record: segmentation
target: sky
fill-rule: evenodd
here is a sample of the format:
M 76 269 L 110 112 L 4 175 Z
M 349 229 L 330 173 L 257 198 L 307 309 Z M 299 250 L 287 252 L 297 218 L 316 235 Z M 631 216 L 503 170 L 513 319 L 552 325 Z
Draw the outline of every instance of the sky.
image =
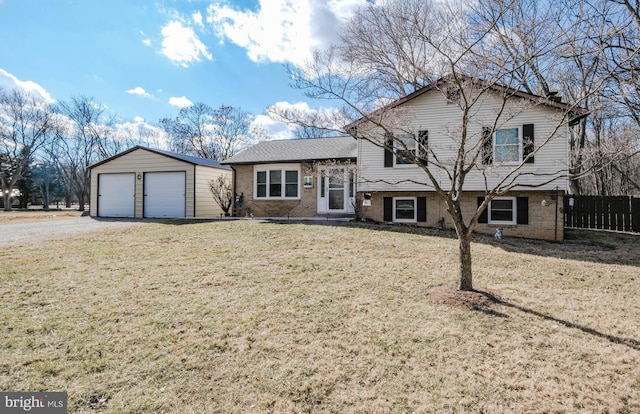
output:
M 270 105 L 293 105 L 299 108 L 321 108 L 322 103 L 310 101 L 299 91 L 290 87 L 285 65 L 303 65 L 316 49 L 322 50 L 335 41 L 337 26 L 367 0 L 33 0 L 0 0 L 0 89 L 21 88 L 53 102 L 65 101 L 74 96 L 90 97 L 116 115 L 121 123 L 158 123 L 159 118 L 176 116 L 182 107 L 201 102 L 214 108 L 227 104 L 254 114 L 273 138 L 289 138 L 287 128 L 268 119 L 265 110 Z

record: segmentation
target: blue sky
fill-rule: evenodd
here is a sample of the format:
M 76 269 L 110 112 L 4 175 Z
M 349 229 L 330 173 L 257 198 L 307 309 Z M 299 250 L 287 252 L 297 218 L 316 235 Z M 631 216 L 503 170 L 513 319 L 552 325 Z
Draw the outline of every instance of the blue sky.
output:
M 263 117 L 265 108 L 273 104 L 318 107 L 321 102 L 308 102 L 301 92 L 289 87 L 285 64 L 302 65 L 314 49 L 323 49 L 335 40 L 337 26 L 366 0 L 235 0 L 231 1 L 171 0 L 0 0 L 0 87 L 7 89 L 17 87 L 30 90 L 54 101 L 68 100 L 71 96 L 83 95 L 91 97 L 117 115 L 123 123 L 145 122 L 155 124 L 163 116 L 176 116 L 180 107 L 201 101 L 213 107 L 231 105 L 252 113 L 276 134 L 284 130 Z

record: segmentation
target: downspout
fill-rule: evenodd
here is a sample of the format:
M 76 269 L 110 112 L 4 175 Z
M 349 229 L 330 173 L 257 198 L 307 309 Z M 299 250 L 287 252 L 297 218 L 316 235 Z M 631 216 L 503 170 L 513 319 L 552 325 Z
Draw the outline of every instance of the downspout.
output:
M 233 196 L 232 211 L 231 216 L 234 217 L 236 216 L 236 204 L 237 186 L 236 181 L 237 177 L 237 173 L 235 169 L 231 164 L 230 167 L 233 173 L 232 172 L 233 178 Z

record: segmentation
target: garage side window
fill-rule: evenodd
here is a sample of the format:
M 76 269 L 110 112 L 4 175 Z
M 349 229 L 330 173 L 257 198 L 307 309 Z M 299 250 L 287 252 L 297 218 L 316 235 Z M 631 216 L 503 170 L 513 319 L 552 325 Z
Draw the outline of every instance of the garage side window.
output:
M 272 199 L 295 198 L 299 197 L 299 170 L 271 169 L 272 170 L 257 171 L 255 179 L 256 185 L 256 198 Z

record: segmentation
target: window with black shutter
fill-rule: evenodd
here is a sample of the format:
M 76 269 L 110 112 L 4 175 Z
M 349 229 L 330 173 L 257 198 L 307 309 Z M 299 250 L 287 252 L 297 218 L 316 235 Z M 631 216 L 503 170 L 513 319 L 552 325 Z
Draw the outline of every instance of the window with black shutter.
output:
M 417 217 L 416 215 L 417 222 L 426 222 L 427 220 L 427 198 L 425 197 L 417 197 Z
M 493 163 L 493 139 L 490 127 L 482 127 L 482 164 L 489 165 Z
M 385 168 L 389 168 L 393 167 L 394 162 L 393 161 L 394 157 L 393 150 L 393 139 L 391 135 L 387 133 L 385 136 L 384 160 L 384 166 Z
M 478 223 L 488 223 L 488 212 L 486 208 L 481 212 L 481 213 L 478 219 Z M 477 200 L 477 206 L 480 207 L 484 201 L 486 197 L 478 197 Z
M 534 155 L 529 156 L 529 154 L 533 153 L 535 148 L 534 143 L 534 124 L 526 124 L 522 126 L 523 144 L 523 160 L 527 163 L 534 163 Z M 527 156 L 529 157 L 527 160 Z
M 418 133 L 418 142 L 419 146 L 418 151 L 418 157 L 422 163 L 426 165 L 428 161 L 428 130 L 419 130 Z
M 386 222 L 392 222 L 393 220 L 393 198 L 391 197 L 384 197 L 383 202 L 383 221 Z
M 528 197 L 517 197 L 517 224 L 529 224 L 528 215 Z

